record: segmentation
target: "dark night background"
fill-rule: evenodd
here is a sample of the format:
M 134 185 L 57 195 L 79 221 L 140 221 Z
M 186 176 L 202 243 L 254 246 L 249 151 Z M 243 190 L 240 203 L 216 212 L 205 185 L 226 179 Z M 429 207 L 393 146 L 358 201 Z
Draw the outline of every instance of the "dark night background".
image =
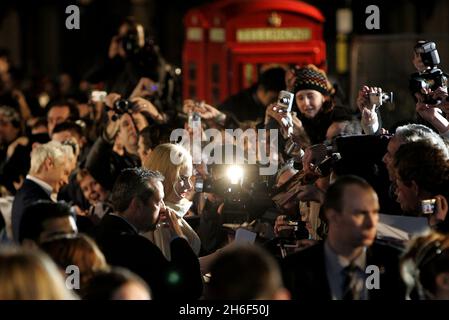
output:
M 120 20 L 129 15 L 133 15 L 149 30 L 160 47 L 163 55 L 169 63 L 180 67 L 184 37 L 183 16 L 191 8 L 211 2 L 211 0 L 80 0 L 41 0 L 37 1 L 9 0 L 1 0 L 0 5 L 0 47 L 5 47 L 10 50 L 13 62 L 21 71 L 25 77 L 42 74 L 55 77 L 62 72 L 68 72 L 77 78 L 82 77 L 85 72 L 100 59 L 106 57 L 110 39 L 115 34 Z M 320 9 L 326 19 L 324 34 L 327 46 L 328 73 L 340 81 L 347 95 L 354 96 L 354 92 L 362 83 L 371 81 L 373 85 L 391 86 L 387 89 L 399 91 L 397 103 L 410 104 L 409 97 L 401 99 L 401 88 L 396 88 L 396 84 L 414 70 L 411 64 L 411 48 L 416 40 L 422 38 L 432 39 L 437 42 L 443 69 L 449 56 L 449 2 L 442 0 L 413 1 L 347 0 L 304 0 Z M 353 16 L 353 31 L 349 36 L 349 72 L 342 74 L 336 74 L 335 44 L 336 40 L 336 12 L 337 8 L 351 8 Z M 81 13 L 81 30 L 66 30 L 65 25 L 66 14 L 64 9 L 71 4 L 79 5 Z M 365 26 L 366 13 L 365 8 L 372 3 L 380 7 L 381 25 L 380 30 L 367 30 Z M 393 117 L 401 116 L 402 110 L 387 110 L 396 113 Z

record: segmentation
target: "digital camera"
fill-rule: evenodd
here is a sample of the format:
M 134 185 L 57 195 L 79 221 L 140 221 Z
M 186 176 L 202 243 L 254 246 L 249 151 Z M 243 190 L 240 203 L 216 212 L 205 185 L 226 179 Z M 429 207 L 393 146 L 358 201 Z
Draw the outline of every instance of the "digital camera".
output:
M 94 90 L 91 94 L 91 98 L 92 102 L 104 102 L 107 95 L 107 92 L 105 91 L 101 91 Z
M 420 73 L 412 73 L 409 83 L 409 88 L 413 96 L 417 93 L 424 95 L 424 103 L 431 104 L 436 104 L 439 102 L 430 97 L 427 91 L 434 91 L 439 87 L 447 87 L 447 81 L 448 83 L 447 75 L 442 70 L 436 67 L 440 64 L 439 55 L 434 42 L 424 41 L 419 41 L 414 49 L 416 54 L 419 54 L 422 62 L 426 67 L 427 69 Z
M 291 109 L 293 104 L 294 98 L 294 94 L 288 91 L 283 90 L 279 93 L 277 105 L 285 109 L 285 112 L 291 112 Z
M 382 106 L 385 103 L 392 103 L 393 101 L 393 92 L 382 92 L 378 93 L 370 93 L 369 95 L 370 103 L 371 105 L 375 105 L 378 107 Z
M 193 129 L 196 126 L 200 125 L 201 121 L 200 123 L 201 118 L 199 113 L 195 112 L 190 112 L 188 116 L 188 126 Z
M 445 74 L 439 69 L 433 69 L 433 70 L 420 74 L 414 73 L 410 80 L 410 90 L 413 94 L 418 93 L 423 94 L 424 98 L 423 102 L 429 104 L 435 104 L 439 102 L 432 98 L 427 94 L 423 92 L 433 91 L 440 87 L 447 87 L 448 80 Z
M 436 199 L 425 199 L 427 200 L 422 200 L 421 203 L 422 214 L 427 215 L 431 215 L 435 213 Z
M 131 55 L 129 56 L 136 55 L 141 50 L 141 46 L 139 45 L 139 41 L 137 32 L 134 32 L 130 31 L 125 35 L 121 37 L 121 44 L 123 48 L 127 55 Z
M 112 108 L 112 111 L 114 111 L 114 115 L 112 118 L 113 122 L 120 118 L 123 114 L 130 113 L 131 113 L 132 109 L 133 109 L 134 105 L 131 101 L 124 99 L 120 99 L 116 101 L 115 101 Z

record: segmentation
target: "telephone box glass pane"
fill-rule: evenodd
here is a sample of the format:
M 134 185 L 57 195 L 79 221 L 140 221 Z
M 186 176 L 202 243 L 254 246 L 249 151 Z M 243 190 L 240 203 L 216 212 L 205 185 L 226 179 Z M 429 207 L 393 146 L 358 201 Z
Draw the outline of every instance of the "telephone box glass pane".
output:
M 196 86 L 194 85 L 189 85 L 188 94 L 189 92 L 189 99 L 197 99 L 197 97 Z
M 212 90 L 212 98 L 214 105 L 218 105 L 221 101 L 220 100 L 220 91 L 219 87 L 213 87 Z
M 213 64 L 212 67 L 212 83 L 217 84 L 220 82 L 220 66 L 217 64 Z
M 196 63 L 192 62 L 190 62 L 188 66 L 188 71 L 189 79 L 193 81 L 194 80 L 196 80 L 197 76 L 197 68 Z

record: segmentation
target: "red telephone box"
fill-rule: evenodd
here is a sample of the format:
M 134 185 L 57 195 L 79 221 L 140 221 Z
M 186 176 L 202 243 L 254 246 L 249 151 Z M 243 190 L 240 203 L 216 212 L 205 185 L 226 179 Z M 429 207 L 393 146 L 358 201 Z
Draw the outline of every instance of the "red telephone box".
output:
M 318 9 L 308 4 L 293 0 L 223 0 L 192 9 L 184 17 L 186 37 L 183 53 L 183 93 L 184 97 L 204 100 L 213 104 L 218 104 L 230 95 L 235 93 L 255 83 L 261 70 L 269 65 L 305 64 L 312 63 L 322 68 L 325 68 L 326 48 L 323 39 L 323 29 L 324 17 Z

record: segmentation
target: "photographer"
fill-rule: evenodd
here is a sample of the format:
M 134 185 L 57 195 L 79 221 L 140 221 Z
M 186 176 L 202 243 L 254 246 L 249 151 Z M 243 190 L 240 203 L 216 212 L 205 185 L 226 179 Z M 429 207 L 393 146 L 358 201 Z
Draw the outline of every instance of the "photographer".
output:
M 159 53 L 157 46 L 146 38 L 145 31 L 142 25 L 136 21 L 133 17 L 128 17 L 121 23 L 117 34 L 112 37 L 106 62 L 95 67 L 89 71 L 85 78 L 90 83 L 97 83 L 105 81 L 107 92 L 116 92 L 122 95 L 129 96 L 142 77 L 149 77 L 154 81 L 158 81 L 163 68 L 164 62 Z
M 418 41 L 414 48 L 413 64 L 418 72 L 412 74 L 409 83 L 409 88 L 416 102 L 416 109 L 418 116 L 435 128 L 442 136 L 449 136 L 449 123 L 446 118 L 444 113 L 448 110 L 449 103 L 447 99 L 448 98 L 447 89 L 448 75 L 438 68 L 440 60 L 435 43 L 430 41 Z
M 276 188 L 286 190 L 272 198 L 281 214 L 275 221 L 274 229 L 276 236 L 288 235 L 289 231 L 282 231 L 297 229 L 302 232 L 301 239 L 311 239 L 318 240 L 322 238 L 323 223 L 320 214 L 320 207 L 324 200 L 324 195 L 327 188 L 329 177 L 320 177 L 315 171 L 314 159 L 315 155 L 308 147 L 302 159 L 303 163 L 303 170 L 298 172 L 291 167 L 280 171 L 278 174 Z M 303 222 L 305 230 L 299 230 L 298 227 L 292 227 L 289 220 L 299 220 Z
M 139 97 L 145 98 L 155 105 L 157 109 L 164 110 L 164 124 L 169 119 L 173 119 L 175 115 L 175 106 L 178 102 L 177 97 L 179 89 L 179 75 L 173 67 L 165 62 L 159 51 L 159 47 L 155 44 L 153 40 L 149 39 L 142 25 L 136 21 L 133 17 L 128 17 L 123 21 L 118 30 L 118 34 L 112 38 L 106 63 L 98 65 L 89 71 L 85 78 L 90 83 L 95 83 L 105 82 L 105 88 L 107 92 L 115 92 L 123 96 L 131 99 Z
M 111 190 L 116 178 L 123 169 L 140 166 L 140 160 L 138 156 L 138 129 L 136 125 L 135 115 L 130 109 L 125 110 L 114 108 L 115 103 L 120 101 L 120 95 L 113 93 L 107 96 L 105 103 L 109 107 L 107 125 L 92 147 L 87 157 L 85 167 L 104 188 Z M 118 145 L 123 148 L 113 148 Z
M 449 138 L 449 122 L 443 112 L 440 108 L 444 108 L 444 110 L 448 110 L 449 102 L 446 100 L 448 96 L 447 92 L 447 88 L 444 89 L 440 87 L 434 92 L 427 92 L 433 99 L 441 99 L 441 102 L 434 104 L 430 104 L 424 103 L 425 99 L 424 95 L 417 93 L 415 94 L 416 100 L 417 98 L 416 110 L 418 114 L 434 128 L 437 130 L 440 135 L 444 138 Z

